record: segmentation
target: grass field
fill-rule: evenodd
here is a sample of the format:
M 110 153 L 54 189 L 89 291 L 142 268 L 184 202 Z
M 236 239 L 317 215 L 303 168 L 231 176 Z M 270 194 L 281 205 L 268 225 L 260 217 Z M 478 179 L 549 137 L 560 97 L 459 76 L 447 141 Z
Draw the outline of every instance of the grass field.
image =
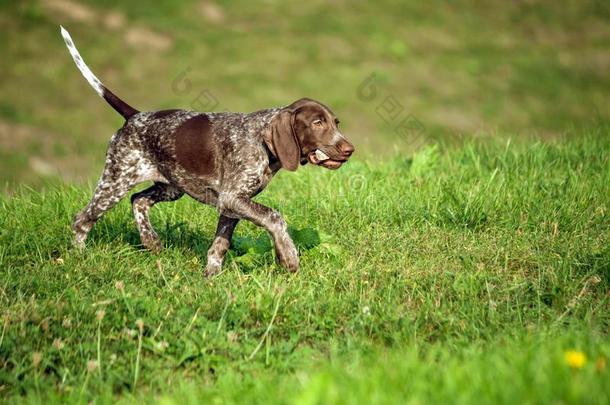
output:
M 303 2 L 186 0 L 182 1 L 0 0 L 0 333 L 0 403 L 237 403 L 328 404 L 529 403 L 610 404 L 610 2 L 597 0 L 527 1 L 311 1 Z M 202 274 L 218 214 L 188 198 L 153 208 L 152 220 L 166 247 L 159 256 L 142 249 L 127 198 L 93 228 L 84 253 L 71 248 L 71 218 L 87 203 L 103 163 L 106 144 L 123 120 L 92 91 L 74 65 L 60 37 L 58 25 L 68 28 L 87 63 L 106 85 L 138 109 L 188 108 L 203 111 L 248 111 L 287 104 L 306 95 L 328 104 L 341 120 L 342 130 L 357 146 L 353 160 L 336 172 L 306 166 L 295 173 L 281 172 L 256 200 L 283 212 L 301 254 L 301 271 L 293 276 L 277 266 L 267 233 L 247 222 L 239 223 L 222 275 L 208 280 Z
M 40 193 L 26 189 L 2 201 L 0 208 L 0 266 L 3 270 L 0 294 L 3 322 L 0 344 L 0 395 L 10 400 L 78 402 L 96 399 L 95 403 L 140 400 L 180 404 L 211 400 L 221 403 L 450 403 L 606 403 L 610 400 L 609 355 L 610 225 L 608 221 L 610 187 L 609 128 L 600 128 L 572 141 L 515 144 L 487 142 L 456 147 L 429 146 L 409 159 L 397 157 L 387 162 L 354 161 L 335 173 L 311 167 L 295 173 L 282 173 L 258 199 L 284 212 L 301 251 L 302 271 L 292 276 L 275 265 L 268 236 L 250 224 L 240 223 L 225 271 L 215 279 L 202 278 L 202 265 L 214 230 L 215 212 L 188 199 L 154 208 L 153 220 L 167 248 L 157 257 L 140 248 L 128 201 L 124 201 L 95 227 L 84 254 L 70 249 L 70 217 L 87 201 L 91 188 L 64 186 Z

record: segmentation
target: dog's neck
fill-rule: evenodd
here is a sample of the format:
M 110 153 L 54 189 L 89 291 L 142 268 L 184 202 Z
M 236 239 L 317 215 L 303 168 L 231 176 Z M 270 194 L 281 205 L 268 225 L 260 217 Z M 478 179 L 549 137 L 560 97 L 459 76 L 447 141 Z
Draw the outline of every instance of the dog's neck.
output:
M 276 152 L 273 145 L 272 136 L 272 129 L 271 124 L 276 115 L 281 111 L 281 108 L 274 108 L 276 109 L 263 110 L 256 113 L 261 114 L 261 121 L 264 123 L 260 132 L 263 144 L 268 156 L 269 164 L 270 169 L 275 173 L 282 167 Z
M 273 146 L 271 142 L 267 140 L 266 136 L 264 139 L 263 145 L 267 153 L 269 164 L 269 166 L 273 173 L 275 173 L 282 167 L 280 162 L 273 149 Z

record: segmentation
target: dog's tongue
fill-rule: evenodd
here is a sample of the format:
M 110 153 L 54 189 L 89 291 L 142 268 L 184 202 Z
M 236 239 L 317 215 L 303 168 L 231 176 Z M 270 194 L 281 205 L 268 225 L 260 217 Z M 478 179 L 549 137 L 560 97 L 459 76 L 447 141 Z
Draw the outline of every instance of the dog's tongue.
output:
M 330 159 L 325 153 L 318 149 L 316 149 L 315 154 L 316 158 L 320 161 L 324 161 Z

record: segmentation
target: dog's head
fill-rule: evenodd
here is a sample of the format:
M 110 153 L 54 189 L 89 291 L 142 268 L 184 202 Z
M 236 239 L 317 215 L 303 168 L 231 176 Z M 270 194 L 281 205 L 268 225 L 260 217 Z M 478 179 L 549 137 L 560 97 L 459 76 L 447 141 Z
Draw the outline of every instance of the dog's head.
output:
M 316 101 L 304 98 L 297 101 L 281 110 L 271 123 L 271 141 L 273 150 L 284 168 L 294 172 L 298 167 L 299 163 L 304 164 L 308 162 L 330 169 L 336 169 L 346 162 L 354 151 L 354 147 L 341 133 L 338 128 L 339 120 L 329 108 Z

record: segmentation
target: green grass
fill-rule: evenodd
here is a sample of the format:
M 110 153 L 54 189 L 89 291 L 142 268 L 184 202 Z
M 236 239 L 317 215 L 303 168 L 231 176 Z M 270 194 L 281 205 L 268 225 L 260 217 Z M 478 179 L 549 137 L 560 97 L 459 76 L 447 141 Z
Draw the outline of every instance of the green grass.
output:
M 210 13 L 199 0 L 144 2 L 65 0 L 63 12 L 46 0 L 0 1 L 0 181 L 8 192 L 0 196 L 0 402 L 59 403 L 331 403 L 609 403 L 610 315 L 610 111 L 609 2 L 594 0 L 517 2 L 435 1 L 301 2 L 298 7 L 282 2 L 219 1 Z M 157 257 L 142 249 L 127 200 L 96 224 L 83 254 L 71 249 L 70 219 L 86 204 L 103 162 L 103 151 L 112 133 L 122 124 L 120 117 L 95 95 L 77 71 L 59 36 L 58 24 L 68 27 L 88 64 L 107 86 L 141 110 L 203 107 L 194 100 L 205 89 L 219 99 L 215 110 L 249 111 L 287 103 L 307 95 L 333 107 L 358 152 L 355 159 L 335 173 L 310 167 L 279 175 L 257 200 L 282 211 L 301 253 L 302 271 L 292 276 L 277 266 L 267 233 L 246 222 L 239 224 L 223 273 L 212 280 L 201 277 L 216 221 L 216 211 L 187 199 L 155 207 L 151 216 L 167 248 Z M 404 107 L 396 119 L 385 122 L 378 111 L 388 96 Z M 571 368 L 564 355 L 572 349 L 587 357 L 582 368 Z M 174 91 L 171 84 L 189 66 L 189 91 Z M 362 82 L 374 72 L 374 99 L 362 98 Z M 405 138 L 395 128 L 404 117 L 413 117 Z
M 485 141 L 457 147 L 428 146 L 409 159 L 398 156 L 386 162 L 357 159 L 335 173 L 310 166 L 295 173 L 282 172 L 257 200 L 279 209 L 288 220 L 301 251 L 301 272 L 292 276 L 276 266 L 266 233 L 248 223 L 240 223 L 223 273 L 212 280 L 201 277 L 206 251 L 214 231 L 216 212 L 187 199 L 153 208 L 153 221 L 167 247 L 158 257 L 141 249 L 128 202 L 124 201 L 95 226 L 84 254 L 70 249 L 70 220 L 89 198 L 91 187 L 55 186 L 44 192 L 23 189 L 0 200 L 0 305 L 3 325 L 0 336 L 0 397 L 9 402 L 87 402 L 234 403 L 555 403 L 606 403 L 610 400 L 609 369 L 603 362 L 610 357 L 609 325 L 610 253 L 610 190 L 609 129 L 602 127 L 569 139 L 546 143 Z M 564 358 L 567 350 L 580 350 L 588 358 L 582 368 L 571 369 Z

